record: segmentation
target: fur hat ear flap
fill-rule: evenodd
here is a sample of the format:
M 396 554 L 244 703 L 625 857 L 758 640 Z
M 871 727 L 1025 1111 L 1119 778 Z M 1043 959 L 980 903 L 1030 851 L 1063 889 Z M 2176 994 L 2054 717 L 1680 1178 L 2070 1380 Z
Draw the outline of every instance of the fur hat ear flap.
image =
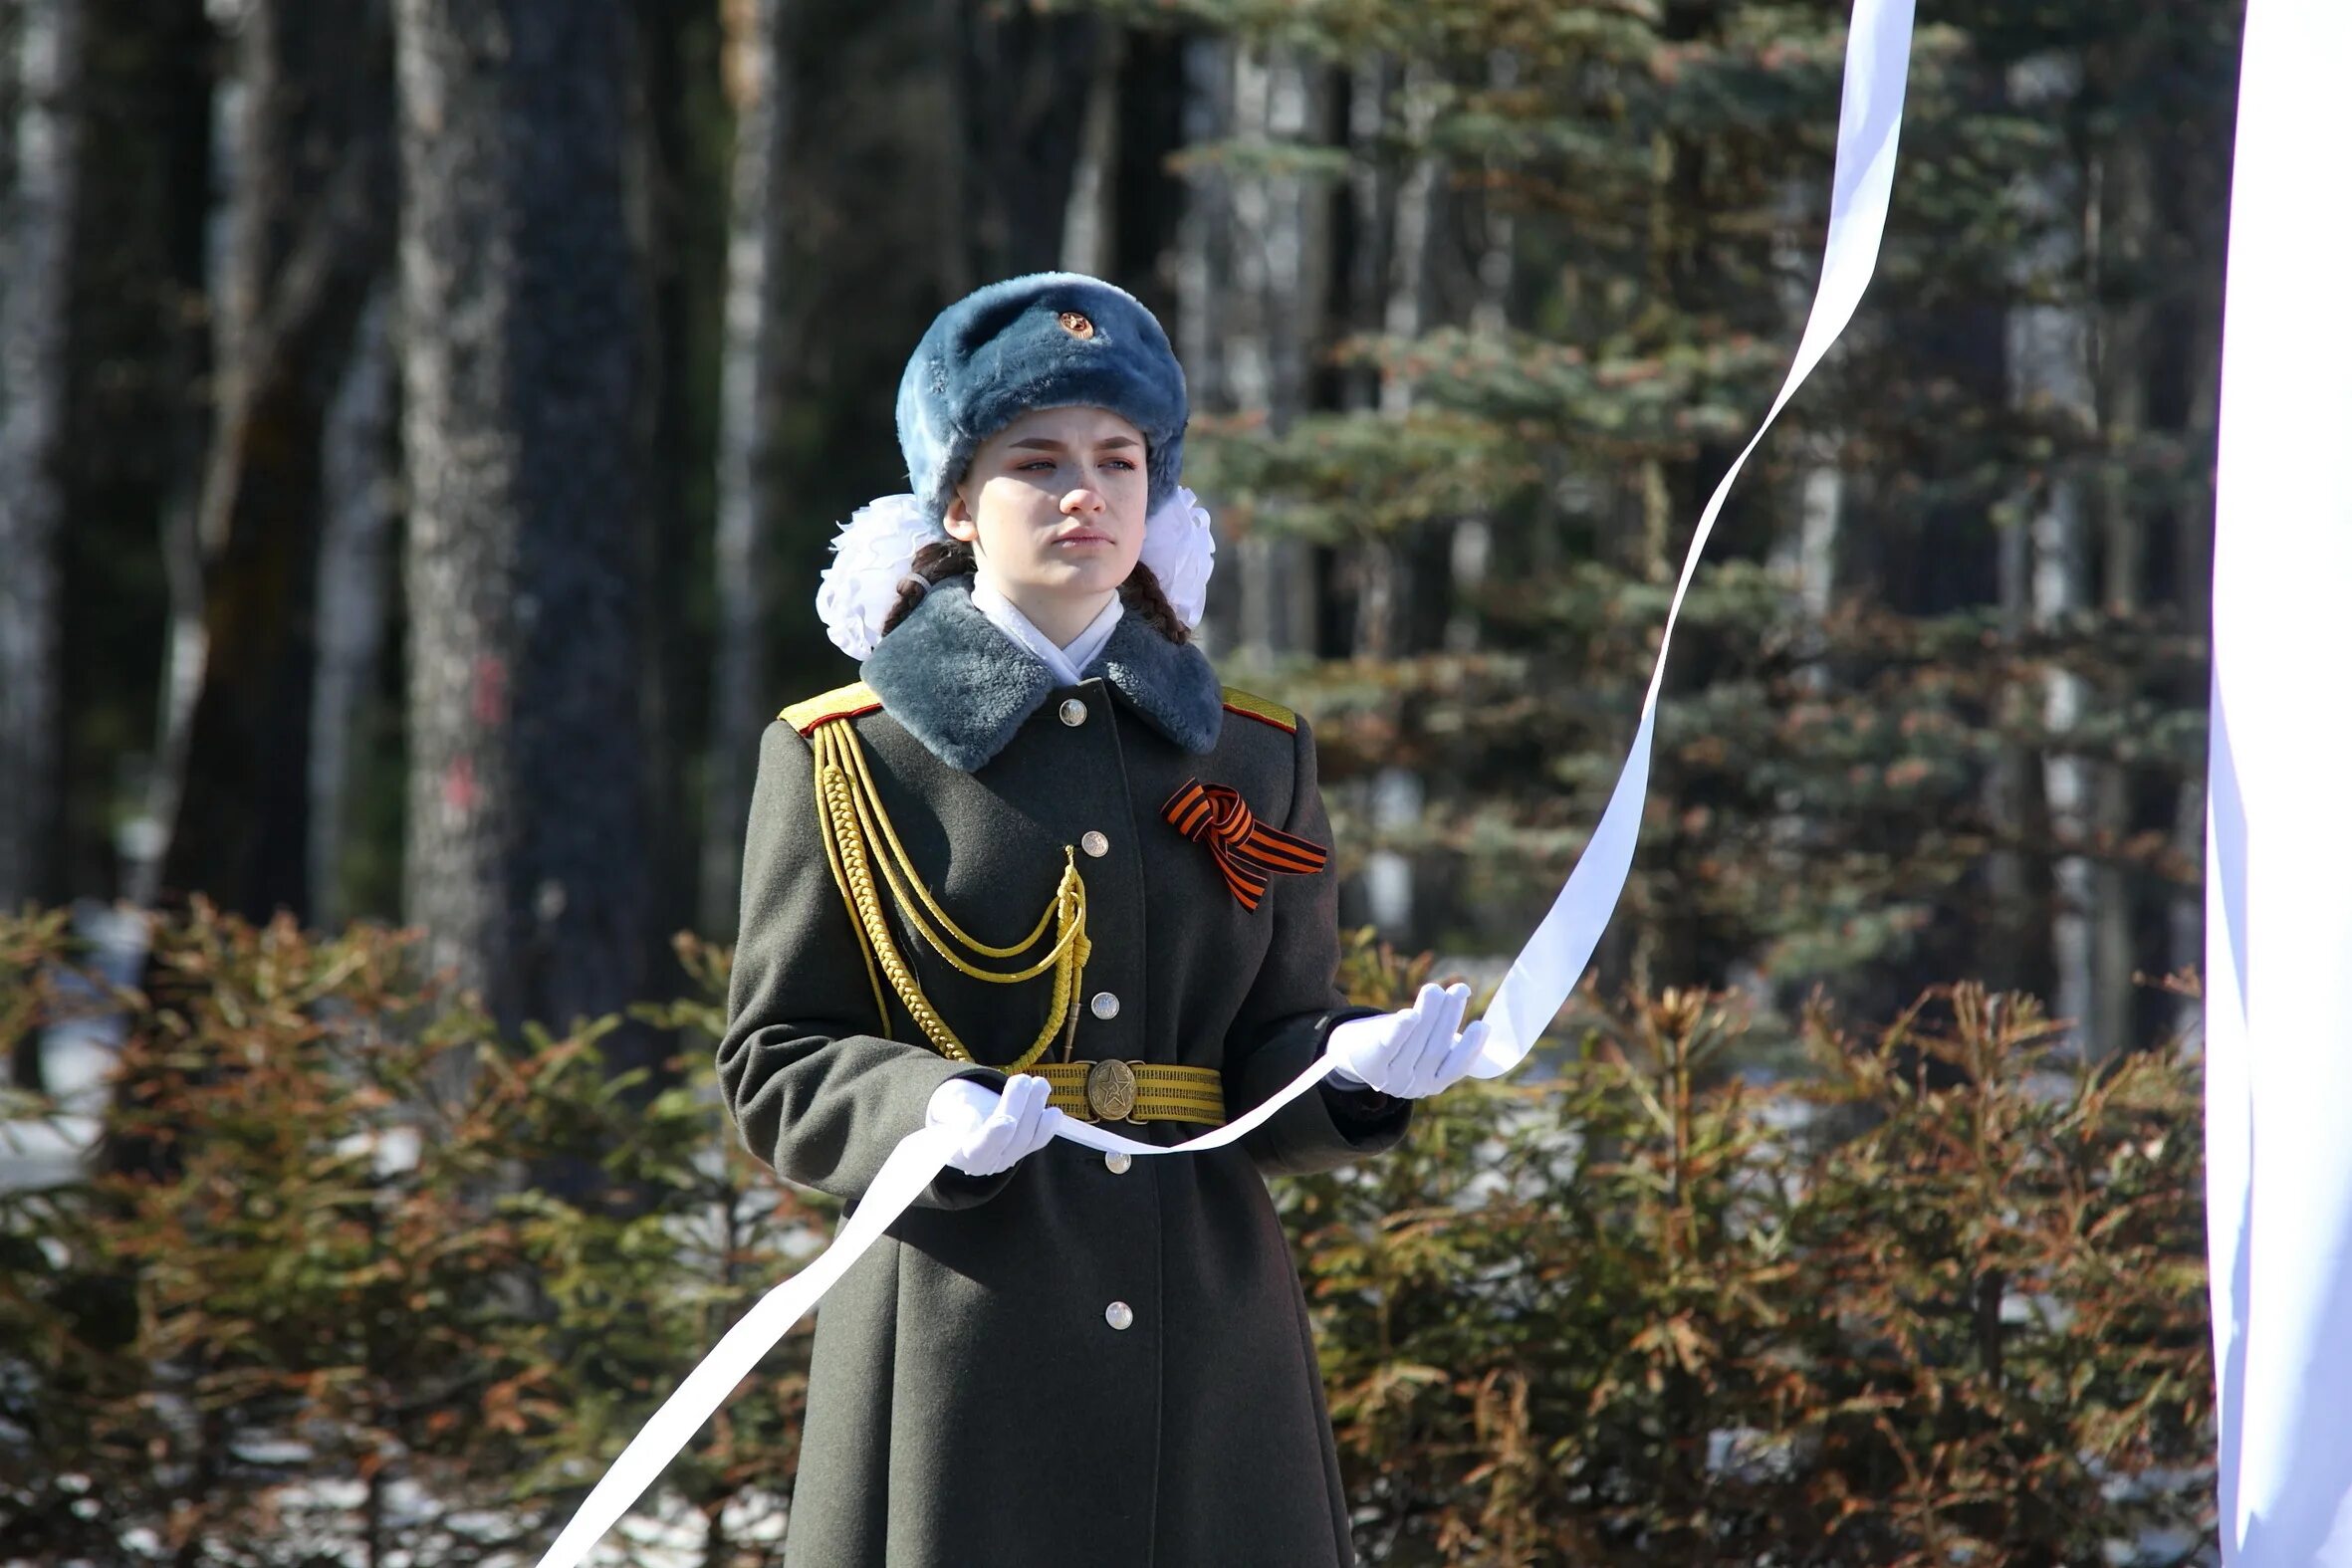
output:
M 1182 370 L 1158 320 L 1134 297 L 1106 282 L 1080 274 L 1049 271 L 987 285 L 939 313 L 901 373 L 895 421 L 912 491 L 927 516 L 936 523 L 979 446 L 1013 420 L 1034 409 L 1081 405 L 1107 408 L 1133 423 L 1147 443 L 1148 506 L 1155 511 L 1175 498 L 1189 408 Z

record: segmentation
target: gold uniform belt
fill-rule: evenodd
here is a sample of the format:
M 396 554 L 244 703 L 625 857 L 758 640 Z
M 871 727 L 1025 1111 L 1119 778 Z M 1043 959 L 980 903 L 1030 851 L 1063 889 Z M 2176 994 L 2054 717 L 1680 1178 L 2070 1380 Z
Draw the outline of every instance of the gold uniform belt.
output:
M 1023 1070 L 1047 1079 L 1051 1086 L 1050 1104 L 1083 1121 L 1166 1121 L 1221 1125 L 1225 1122 L 1222 1074 L 1211 1068 L 1108 1059 L 1091 1062 L 1038 1062 Z

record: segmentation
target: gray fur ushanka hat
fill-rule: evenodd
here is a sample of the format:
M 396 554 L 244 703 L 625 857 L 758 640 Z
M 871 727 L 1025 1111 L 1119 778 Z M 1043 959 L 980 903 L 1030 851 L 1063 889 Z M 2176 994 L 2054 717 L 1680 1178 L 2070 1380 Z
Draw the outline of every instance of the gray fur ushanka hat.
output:
M 903 371 L 896 400 L 897 432 L 914 494 L 929 519 L 936 525 L 981 443 L 1023 414 L 1038 408 L 1088 405 L 1111 409 L 1137 427 L 1147 447 L 1148 510 L 1155 511 L 1176 493 L 1188 407 L 1183 374 L 1159 321 L 1137 299 L 1115 286 L 1082 274 L 1045 271 L 983 286 L 941 312 L 925 334 Z

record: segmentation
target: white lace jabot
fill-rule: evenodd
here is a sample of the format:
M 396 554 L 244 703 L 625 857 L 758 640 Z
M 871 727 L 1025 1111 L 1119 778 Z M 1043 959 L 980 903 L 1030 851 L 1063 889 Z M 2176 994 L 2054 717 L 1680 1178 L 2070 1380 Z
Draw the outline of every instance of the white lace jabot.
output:
M 1081 673 L 1103 646 L 1124 610 L 1116 593 L 1101 612 L 1064 648 L 1057 645 L 1008 598 L 976 578 L 971 593 L 972 604 L 1013 641 L 1043 662 L 1060 685 L 1078 685 Z

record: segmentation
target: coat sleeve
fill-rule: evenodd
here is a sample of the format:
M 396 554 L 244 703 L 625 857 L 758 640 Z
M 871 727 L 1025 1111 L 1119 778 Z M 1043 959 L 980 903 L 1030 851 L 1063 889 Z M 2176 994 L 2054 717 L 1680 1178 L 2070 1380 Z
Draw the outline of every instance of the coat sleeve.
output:
M 728 1111 L 747 1147 L 788 1180 L 851 1202 L 861 1198 L 899 1139 L 923 1126 L 931 1093 L 948 1078 L 971 1077 L 1001 1089 L 1003 1073 L 884 1036 L 859 939 L 831 875 L 816 815 L 813 749 L 792 725 L 776 720 L 765 732 L 746 833 L 739 918 L 725 1031 L 717 1050 L 718 1073 Z M 983 1201 L 1004 1187 L 1012 1172 L 978 1179 L 947 1169 L 916 1200 L 917 1208 L 964 1208 Z
M 1267 957 L 1227 1037 L 1225 1064 L 1228 1115 L 1237 1117 L 1271 1097 L 1323 1051 L 1329 1029 L 1342 1020 L 1376 1014 L 1380 1009 L 1348 1005 L 1335 984 L 1339 960 L 1336 856 L 1312 875 L 1277 875 L 1271 879 L 1265 905 L 1275 923 Z M 1367 1090 L 1343 1091 L 1327 1082 L 1294 1100 L 1240 1144 L 1266 1174 L 1301 1174 L 1323 1170 L 1394 1147 L 1409 1127 L 1411 1102 Z M 1286 830 L 1323 846 L 1332 843 L 1326 811 L 1320 798 L 1312 734 L 1303 716 L 1296 727 L 1294 785 Z

